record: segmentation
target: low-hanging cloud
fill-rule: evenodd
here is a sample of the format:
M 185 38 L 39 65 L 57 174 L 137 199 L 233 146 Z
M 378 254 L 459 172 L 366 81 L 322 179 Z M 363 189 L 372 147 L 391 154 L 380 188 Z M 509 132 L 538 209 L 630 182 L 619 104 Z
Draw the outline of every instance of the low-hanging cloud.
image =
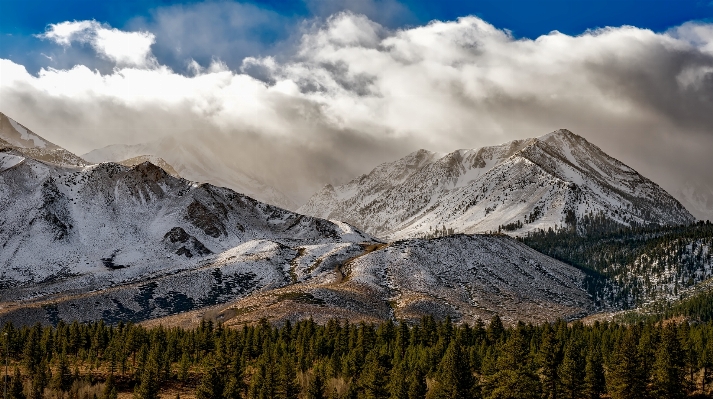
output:
M 713 24 L 689 23 L 663 33 L 632 27 L 604 28 L 569 37 L 556 31 L 533 40 L 516 38 L 475 16 L 392 31 L 364 16 L 347 12 L 302 25 L 291 46 L 271 56 L 246 57 L 239 70 L 231 70 L 217 59 L 199 66 L 186 54 L 191 73 L 182 75 L 165 66 L 150 62 L 122 62 L 116 57 L 114 71 L 104 74 L 81 65 L 65 70 L 44 69 L 36 76 L 9 60 L 0 60 L 0 109 L 50 139 L 79 153 L 108 144 L 143 142 L 168 136 L 210 144 L 218 154 L 301 201 L 325 183 L 339 183 L 418 148 L 445 151 L 496 144 L 513 139 L 537 136 L 562 127 L 578 133 L 680 197 L 712 188 L 713 103 Z M 73 42 L 75 33 L 54 29 L 44 34 L 62 45 Z M 144 53 L 144 60 L 154 60 L 152 53 Z M 108 53 L 93 45 L 101 57 Z M 705 209 L 696 215 L 705 218 Z M 95 29 L 117 30 L 104 26 Z

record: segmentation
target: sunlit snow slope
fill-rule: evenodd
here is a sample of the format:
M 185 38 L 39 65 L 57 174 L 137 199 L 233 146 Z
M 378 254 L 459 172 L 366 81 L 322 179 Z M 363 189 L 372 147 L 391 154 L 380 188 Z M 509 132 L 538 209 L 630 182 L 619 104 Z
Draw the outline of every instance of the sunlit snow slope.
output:
M 565 225 L 573 217 L 580 218 L 588 214 L 599 214 L 625 225 L 638 224 L 677 224 L 694 222 L 694 218 L 679 202 L 657 185 L 579 136 L 567 130 L 562 129 L 538 138 L 513 141 L 502 145 L 469 150 L 459 150 L 441 157 L 427 150 L 420 150 L 394 162 L 380 165 L 368 174 L 359 177 L 344 185 L 336 187 L 329 185 L 313 196 L 298 212 L 319 217 L 342 220 L 360 227 L 377 236 L 390 239 L 430 235 L 445 228 L 462 233 L 498 231 L 500 227 L 510 225 L 507 231 L 516 234 Z

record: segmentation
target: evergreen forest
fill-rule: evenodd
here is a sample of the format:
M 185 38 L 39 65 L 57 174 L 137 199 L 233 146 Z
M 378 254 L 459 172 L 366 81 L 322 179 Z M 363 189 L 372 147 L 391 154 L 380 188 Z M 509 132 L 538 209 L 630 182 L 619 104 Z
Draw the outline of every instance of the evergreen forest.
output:
M 376 325 L 331 321 L 321 326 L 309 320 L 275 327 L 264 321 L 240 328 L 225 328 L 205 321 L 194 329 L 147 327 L 121 323 L 113 327 L 102 323 L 22 327 L 4 326 L 3 353 L 9 353 L 9 399 L 68 398 L 196 398 L 200 399 L 229 398 L 386 398 L 401 399 L 430 398 L 556 398 L 671 399 L 689 397 L 709 397 L 713 387 L 713 323 L 663 322 L 642 322 L 629 325 L 603 322 L 589 324 L 559 322 L 535 326 L 519 323 L 507 328 L 496 315 L 488 324 L 459 325 L 426 317 L 414 325 L 386 322 Z

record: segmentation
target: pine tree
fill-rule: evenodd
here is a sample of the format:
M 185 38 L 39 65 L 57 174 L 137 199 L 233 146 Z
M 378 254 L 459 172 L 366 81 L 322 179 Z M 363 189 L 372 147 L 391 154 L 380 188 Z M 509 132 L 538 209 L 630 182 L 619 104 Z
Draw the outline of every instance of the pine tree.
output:
M 646 390 L 646 377 L 641 371 L 641 365 L 638 358 L 637 341 L 634 331 L 630 328 L 624 334 L 624 336 L 614 352 L 612 356 L 612 360 L 608 372 L 608 377 L 606 381 L 608 391 L 613 399 L 640 399 L 644 397 Z
M 116 387 L 115 380 L 113 374 L 110 374 L 106 381 L 103 393 L 103 398 L 106 399 L 117 399 L 118 397 L 118 392 Z
M 592 348 L 586 358 L 584 382 L 584 393 L 583 397 L 586 399 L 599 399 L 605 390 L 605 379 L 601 356 L 598 348 Z
M 561 378 L 561 398 L 566 399 L 578 399 L 582 397 L 584 389 L 585 365 L 581 356 L 581 352 L 572 338 L 565 347 L 564 356 L 561 364 L 559 373 Z
M 216 367 L 211 367 L 203 376 L 199 385 L 196 390 L 196 399 L 222 399 L 224 391 L 224 382 L 221 375 Z
M 278 390 L 277 388 L 278 398 L 291 399 L 296 399 L 300 391 L 300 388 L 297 381 L 296 366 L 292 357 L 288 355 L 285 355 L 281 358 L 278 377 Z
M 685 397 L 684 386 L 685 373 L 684 364 L 684 357 L 682 349 L 673 327 L 670 326 L 663 329 L 660 343 L 656 352 L 656 358 L 653 366 L 652 375 L 652 395 L 654 398 L 667 399 L 677 399 Z
M 15 367 L 13 376 L 10 382 L 8 393 L 8 399 L 26 399 L 26 395 L 24 393 L 24 388 L 21 374 L 19 368 Z
M 50 386 L 54 389 L 63 392 L 67 392 L 72 384 L 72 376 L 67 359 L 66 353 L 63 352 L 59 359 L 59 363 L 56 371 L 53 376 Z
M 501 354 L 497 362 L 497 372 L 487 378 L 484 388 L 486 398 L 491 399 L 508 399 L 512 398 L 525 399 L 537 399 L 541 398 L 541 387 L 539 379 L 530 368 L 530 363 L 528 357 L 528 352 L 527 343 L 520 330 L 517 328 L 505 343 Z
M 406 366 L 404 361 L 402 361 L 393 368 L 389 376 L 388 386 L 389 396 L 390 399 L 408 399 L 408 382 Z
M 383 360 L 376 351 L 370 351 L 366 358 L 364 367 L 358 379 L 358 385 L 362 393 L 360 397 L 371 399 L 385 398 L 389 395 L 386 389 L 386 377 L 388 376 L 388 372 Z
M 548 399 L 557 399 L 558 395 L 559 375 L 558 377 L 559 351 L 559 345 L 554 333 L 549 324 L 546 324 L 543 334 L 542 341 L 539 352 L 540 375 L 542 380 L 543 398 Z
M 408 380 L 408 399 L 422 399 L 426 396 L 427 388 L 425 377 L 419 368 L 415 368 L 411 373 Z
M 140 377 L 140 382 L 135 389 L 134 394 L 134 399 L 159 399 L 158 394 L 159 390 L 157 373 L 154 367 L 146 367 Z
M 314 370 L 313 374 L 309 381 L 306 394 L 306 399 L 326 399 L 325 392 L 325 382 L 321 374 L 318 370 Z
M 462 352 L 460 344 L 454 340 L 450 344 L 439 366 L 438 381 L 435 396 L 437 398 L 465 399 L 472 398 L 475 386 L 475 382 L 468 363 L 468 359 Z

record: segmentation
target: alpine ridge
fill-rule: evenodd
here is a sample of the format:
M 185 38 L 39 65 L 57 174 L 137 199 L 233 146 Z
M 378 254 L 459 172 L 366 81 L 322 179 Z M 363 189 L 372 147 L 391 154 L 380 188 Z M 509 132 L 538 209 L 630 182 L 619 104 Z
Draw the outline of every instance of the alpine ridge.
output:
M 297 211 L 317 217 L 342 220 L 355 225 L 378 237 L 390 240 L 403 238 L 439 235 L 443 232 L 468 233 L 501 231 L 523 236 L 532 231 L 573 225 L 586 215 L 601 216 L 625 226 L 656 224 L 687 224 L 695 221 L 694 217 L 675 199 L 656 184 L 579 136 L 563 128 L 538 138 L 517 140 L 496 146 L 456 151 L 443 156 L 424 150 L 419 150 L 399 160 L 381 165 L 370 172 L 340 186 L 327 185 Z
M 585 287 L 585 273 L 541 254 L 504 235 L 458 235 L 431 240 L 413 239 L 386 244 L 346 223 L 307 216 L 270 205 L 229 189 L 182 179 L 160 157 L 140 156 L 117 163 L 90 164 L 8 119 L 0 155 L 0 320 L 23 324 L 69 321 L 157 321 L 211 319 L 228 323 L 250 322 L 266 317 L 272 321 L 341 318 L 366 321 L 393 319 L 416 320 L 425 315 L 471 321 L 498 313 L 507 321 L 524 320 L 539 321 L 578 317 L 597 309 Z M 391 181 L 406 181 L 411 164 L 400 170 L 389 170 Z M 426 164 L 430 159 L 415 159 L 414 165 Z

